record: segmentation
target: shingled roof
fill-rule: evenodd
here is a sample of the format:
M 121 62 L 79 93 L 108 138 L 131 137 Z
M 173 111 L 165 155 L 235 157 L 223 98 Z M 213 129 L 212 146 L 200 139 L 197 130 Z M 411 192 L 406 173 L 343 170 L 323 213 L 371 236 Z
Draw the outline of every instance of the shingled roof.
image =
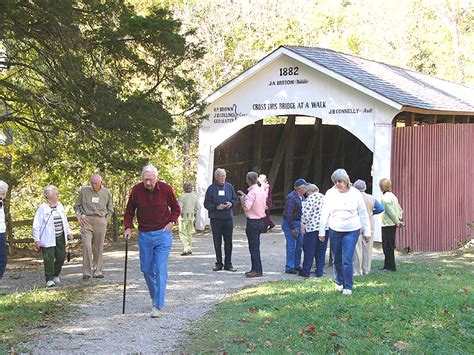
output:
M 321 66 L 401 105 L 406 109 L 410 107 L 426 110 L 470 113 L 474 113 L 474 90 L 466 86 L 405 69 L 326 49 L 295 46 L 281 46 Z

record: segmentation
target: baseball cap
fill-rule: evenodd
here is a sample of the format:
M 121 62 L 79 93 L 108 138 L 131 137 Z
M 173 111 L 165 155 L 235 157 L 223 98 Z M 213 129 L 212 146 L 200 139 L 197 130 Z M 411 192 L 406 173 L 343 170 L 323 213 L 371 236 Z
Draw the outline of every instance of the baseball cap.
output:
M 298 179 L 294 182 L 294 186 L 295 188 L 301 186 L 305 186 L 309 184 L 304 179 L 300 178 Z

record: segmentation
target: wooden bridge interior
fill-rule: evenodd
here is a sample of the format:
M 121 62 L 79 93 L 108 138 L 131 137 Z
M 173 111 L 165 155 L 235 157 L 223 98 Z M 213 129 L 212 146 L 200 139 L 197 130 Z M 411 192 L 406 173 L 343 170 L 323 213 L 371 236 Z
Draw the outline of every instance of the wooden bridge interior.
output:
M 273 211 L 281 210 L 284 196 L 291 191 L 294 180 L 301 177 L 317 185 L 324 194 L 332 185 L 330 178 L 333 171 L 338 168 L 345 168 L 353 182 L 357 179 L 365 179 L 370 194 L 371 182 L 372 152 L 356 137 L 341 127 L 334 125 L 322 125 L 322 119 L 312 118 L 315 124 L 300 124 L 295 116 L 290 116 L 285 119 L 280 117 L 275 119 L 284 122 L 279 124 L 267 124 L 261 121 L 246 127 L 229 138 L 215 149 L 214 168 L 224 168 L 227 172 L 227 180 L 233 184 L 236 190 L 245 190 L 247 186 L 245 180 L 246 172 L 251 171 L 266 174 L 273 189 Z M 305 121 L 312 120 L 306 117 Z

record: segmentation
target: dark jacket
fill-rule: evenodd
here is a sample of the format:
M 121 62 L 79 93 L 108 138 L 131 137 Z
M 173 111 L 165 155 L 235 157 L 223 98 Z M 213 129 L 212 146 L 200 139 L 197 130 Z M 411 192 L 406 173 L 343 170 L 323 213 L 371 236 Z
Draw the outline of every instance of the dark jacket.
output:
M 288 194 L 285 199 L 284 209 L 283 214 L 283 219 L 288 222 L 289 227 L 293 230 L 294 226 L 293 221 L 300 221 L 302 213 L 302 200 L 299 196 L 295 189 Z
M 233 219 L 233 214 L 232 209 L 236 206 L 237 200 L 236 193 L 231 183 L 225 182 L 224 185 L 219 185 L 216 183 L 211 184 L 207 189 L 204 201 L 204 206 L 208 211 L 210 219 Z M 216 207 L 220 204 L 224 204 L 227 202 L 232 202 L 232 208 L 228 209 L 221 210 L 217 210 Z M 225 191 L 220 194 L 219 196 L 219 191 Z

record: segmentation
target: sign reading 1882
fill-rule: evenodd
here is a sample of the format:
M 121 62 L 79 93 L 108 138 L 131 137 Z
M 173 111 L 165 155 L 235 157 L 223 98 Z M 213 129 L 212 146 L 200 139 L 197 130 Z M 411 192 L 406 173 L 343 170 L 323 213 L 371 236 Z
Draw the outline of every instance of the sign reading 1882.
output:
M 290 76 L 294 75 L 297 76 L 299 71 L 299 67 L 295 66 L 296 67 L 288 67 L 280 68 L 279 70 L 280 76 Z
M 289 77 L 285 79 L 279 80 L 271 80 L 268 85 L 269 86 L 289 85 L 302 84 L 307 84 L 309 81 L 306 79 L 288 78 L 292 77 L 299 76 L 299 69 L 298 65 L 293 67 L 285 67 L 279 68 L 279 76 L 282 77 Z

